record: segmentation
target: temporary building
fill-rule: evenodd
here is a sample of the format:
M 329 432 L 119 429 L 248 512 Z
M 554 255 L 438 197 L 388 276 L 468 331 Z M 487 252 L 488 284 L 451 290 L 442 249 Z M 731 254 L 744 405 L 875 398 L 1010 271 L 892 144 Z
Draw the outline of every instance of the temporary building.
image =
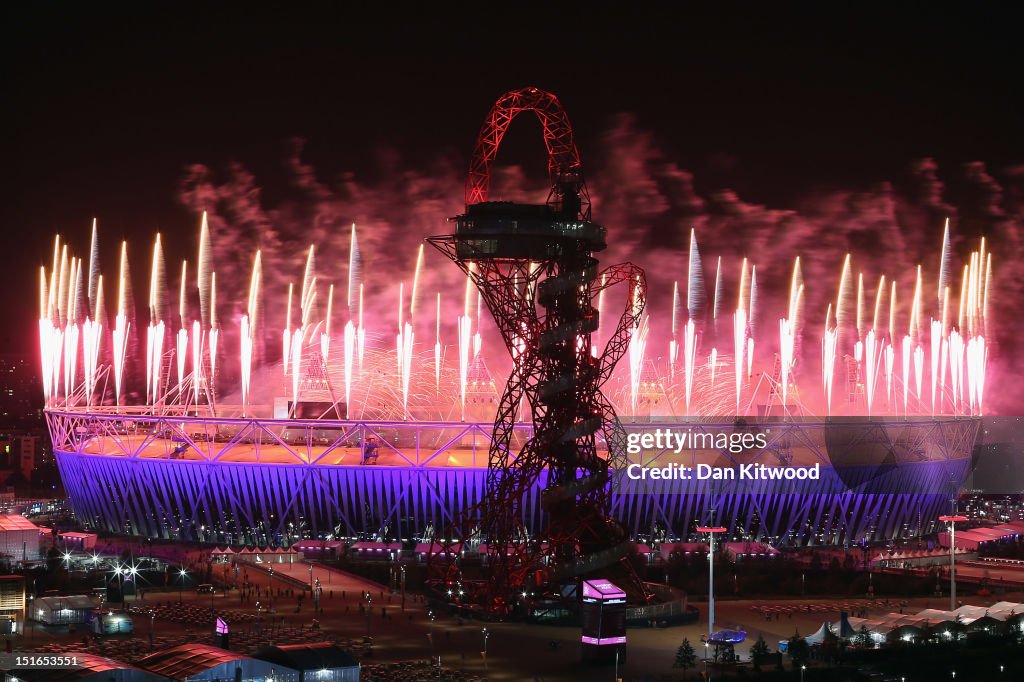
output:
M 61 543 L 67 550 L 74 551 L 90 551 L 95 549 L 98 536 L 94 533 L 72 532 L 60 532 L 59 537 Z
M 255 652 L 254 657 L 277 665 L 299 671 L 299 682 L 360 682 L 360 665 L 348 652 L 336 645 L 326 642 L 312 643 L 262 647 Z
M 115 634 L 129 634 L 133 632 L 134 628 L 133 618 L 128 613 L 105 610 L 96 610 L 91 612 L 87 616 L 87 621 L 90 631 L 96 634 L 106 635 Z
M 658 550 L 662 559 L 667 561 L 674 555 L 689 555 L 702 554 L 706 555 L 708 552 L 708 545 L 704 543 L 678 542 L 671 542 L 669 543 L 660 543 Z
M 981 632 L 1015 625 L 1024 619 L 1024 603 L 999 602 L 988 607 L 965 605 L 955 610 L 926 609 L 914 614 L 891 613 L 869 618 L 847 618 L 849 628 L 843 628 L 841 621 L 832 625 L 836 632 L 842 631 L 844 639 L 853 639 L 863 628 L 868 631 L 874 642 L 879 643 L 888 639 L 913 639 L 930 631 L 939 633 L 952 632 L 954 628 L 961 628 L 967 632 Z
M 744 559 L 764 558 L 773 557 L 781 553 L 776 549 L 766 544 L 757 542 L 729 542 L 724 544 L 722 550 L 727 558 L 733 561 Z
M 822 643 L 829 631 L 835 632 L 828 623 L 823 623 L 819 629 L 813 634 L 804 638 L 809 645 L 818 645 Z
M 210 682 L 222 680 L 232 680 L 236 682 L 265 682 L 269 679 L 279 682 L 301 682 L 298 670 L 205 644 L 188 644 L 152 654 L 138 661 L 137 666 L 175 682 Z
M 303 554 L 304 558 L 309 559 L 313 558 L 324 559 L 336 559 L 345 549 L 345 543 L 341 541 L 309 540 L 301 540 L 292 545 L 292 549 Z
M 17 679 L 23 682 L 166 682 L 167 678 L 120 661 L 90 653 L 78 652 L 61 652 L 58 656 L 74 658 L 75 668 L 53 668 L 32 670 L 20 669 L 16 672 Z
M 0 514 L 0 553 L 12 558 L 16 561 L 36 561 L 41 559 L 40 539 L 41 529 L 23 516 L 15 514 Z
M 415 554 L 420 561 L 425 561 L 431 557 L 444 558 L 448 552 L 458 555 L 462 550 L 462 545 L 458 543 L 453 544 L 447 551 L 444 543 L 433 542 L 431 543 L 418 543 L 415 547 Z
M 81 624 L 86 623 L 89 617 L 89 612 L 96 608 L 96 604 L 91 597 L 84 595 L 73 595 L 69 596 L 57 596 L 45 597 L 34 600 L 31 604 L 28 617 L 47 625 L 58 625 Z
M 362 541 L 351 544 L 350 553 L 353 558 L 361 559 L 390 560 L 401 551 L 402 545 L 397 542 L 380 542 Z

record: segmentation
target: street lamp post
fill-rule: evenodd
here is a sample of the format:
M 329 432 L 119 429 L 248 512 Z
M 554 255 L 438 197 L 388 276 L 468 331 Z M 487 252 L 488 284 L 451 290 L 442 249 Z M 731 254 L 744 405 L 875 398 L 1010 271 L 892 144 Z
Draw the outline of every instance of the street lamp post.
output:
M 372 601 L 372 597 L 368 591 L 366 597 L 367 604 L 366 609 L 367 633 L 367 637 L 371 637 L 371 623 Z
M 184 581 L 187 576 L 187 571 L 184 569 L 179 569 L 179 603 L 183 602 L 183 589 Z
M 801 682 L 804 682 L 804 679 L 805 671 L 807 667 L 806 665 L 802 665 L 801 668 L 801 672 L 800 676 Z
M 947 522 L 949 524 L 950 536 L 950 611 L 956 610 L 956 589 L 955 566 L 955 522 L 968 521 L 967 517 L 960 515 L 946 515 L 939 517 L 939 521 Z M 953 675 L 955 679 L 955 671 Z
M 401 594 L 401 607 L 403 611 L 405 610 L 406 596 L 406 569 L 403 563 L 400 566 Z
M 708 640 L 710 640 L 713 634 L 715 613 L 714 608 L 714 590 L 713 571 L 715 548 L 715 535 L 719 533 L 723 533 L 728 530 L 723 527 L 698 527 L 696 532 L 703 533 L 707 533 L 709 537 L 709 583 L 708 594 L 709 604 L 708 627 Z
M 431 651 L 432 654 L 434 650 L 434 630 L 435 614 L 431 609 L 428 613 L 428 617 L 430 622 L 430 631 L 429 636 Z
M 485 675 L 486 676 L 488 672 L 488 642 L 489 634 L 488 630 L 485 626 L 483 629 L 482 627 L 483 644 L 484 648 L 483 655 L 484 659 Z

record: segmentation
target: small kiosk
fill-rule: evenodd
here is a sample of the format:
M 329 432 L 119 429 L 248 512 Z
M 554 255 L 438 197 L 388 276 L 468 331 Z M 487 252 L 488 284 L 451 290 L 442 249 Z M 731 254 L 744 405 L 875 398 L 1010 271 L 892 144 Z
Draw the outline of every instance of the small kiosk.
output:
M 621 663 L 625 661 L 626 638 L 626 593 L 605 579 L 583 580 L 583 590 L 581 610 L 582 622 L 582 656 L 584 661 L 596 663 Z

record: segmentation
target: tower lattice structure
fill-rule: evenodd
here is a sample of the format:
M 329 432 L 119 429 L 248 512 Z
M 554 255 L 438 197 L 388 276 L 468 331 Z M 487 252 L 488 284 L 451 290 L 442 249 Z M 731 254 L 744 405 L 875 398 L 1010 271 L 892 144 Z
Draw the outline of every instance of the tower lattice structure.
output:
M 593 575 L 617 579 L 635 600 L 646 601 L 648 595 L 625 560 L 630 538 L 609 515 L 610 473 L 624 470 L 626 437 L 602 388 L 628 347 L 643 310 L 646 292 L 644 270 L 632 264 L 618 264 L 600 271 L 594 254 L 606 248 L 606 229 L 591 221 L 590 202 L 568 117 L 555 96 L 533 87 L 507 93 L 494 104 L 479 134 L 467 185 L 465 214 L 455 217 L 456 233 L 427 239 L 470 277 L 486 303 L 515 362 L 498 405 L 490 449 L 485 501 L 458 520 L 447 539 L 448 546 L 478 532 L 486 541 L 491 573 L 479 585 L 477 598 L 492 612 L 507 611 L 521 591 L 563 587 Z M 546 205 L 488 201 L 490 165 L 513 118 L 526 111 L 535 113 L 543 128 L 552 187 Z M 591 335 L 600 328 L 594 298 L 600 291 L 621 284 L 629 288 L 625 306 L 602 352 L 593 351 Z M 541 496 L 547 522 L 541 533 L 528 538 L 521 521 L 525 497 L 538 480 L 547 480 Z M 534 425 L 534 434 L 518 452 L 513 452 L 513 426 L 524 398 Z M 460 579 L 456 561 L 447 563 L 448 580 Z

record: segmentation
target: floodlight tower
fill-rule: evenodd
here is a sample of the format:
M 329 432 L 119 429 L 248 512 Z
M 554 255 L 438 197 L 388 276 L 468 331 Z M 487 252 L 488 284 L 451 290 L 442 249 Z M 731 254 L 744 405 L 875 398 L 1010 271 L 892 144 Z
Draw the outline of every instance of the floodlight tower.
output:
M 608 515 L 610 471 L 624 469 L 625 434 L 601 388 L 628 347 L 631 330 L 638 324 L 645 300 L 645 276 L 639 267 L 624 263 L 599 272 L 595 253 L 606 249 L 606 229 L 592 222 L 590 203 L 568 117 L 555 96 L 533 87 L 503 94 L 492 108 L 480 132 L 472 160 L 466 192 L 466 212 L 454 218 L 456 233 L 427 239 L 468 274 L 484 299 L 515 362 L 498 407 L 490 450 L 485 502 L 463 519 L 467 527 L 478 524 L 487 541 L 494 571 L 486 587 L 486 607 L 493 612 L 508 610 L 510 597 L 530 588 L 578 583 L 581 576 L 613 573 L 633 599 L 646 599 L 643 588 L 625 567 L 629 537 Z M 488 201 L 490 164 L 512 119 L 526 111 L 536 114 L 543 128 L 551 187 L 547 203 L 538 205 Z M 621 283 L 628 285 L 626 306 L 603 352 L 592 351 L 591 334 L 599 328 L 598 313 L 591 301 L 600 290 Z M 547 480 L 541 502 L 547 526 L 529 543 L 520 519 L 527 492 L 538 479 Z M 525 397 L 535 426 L 534 435 L 517 454 L 510 451 L 515 417 Z M 608 453 L 598 452 L 598 433 L 603 434 Z
M 967 516 L 959 515 L 955 514 L 939 516 L 939 521 L 948 523 L 950 538 L 950 611 L 954 611 L 957 607 L 956 584 L 955 551 L 955 524 L 958 522 L 964 522 L 969 520 Z

